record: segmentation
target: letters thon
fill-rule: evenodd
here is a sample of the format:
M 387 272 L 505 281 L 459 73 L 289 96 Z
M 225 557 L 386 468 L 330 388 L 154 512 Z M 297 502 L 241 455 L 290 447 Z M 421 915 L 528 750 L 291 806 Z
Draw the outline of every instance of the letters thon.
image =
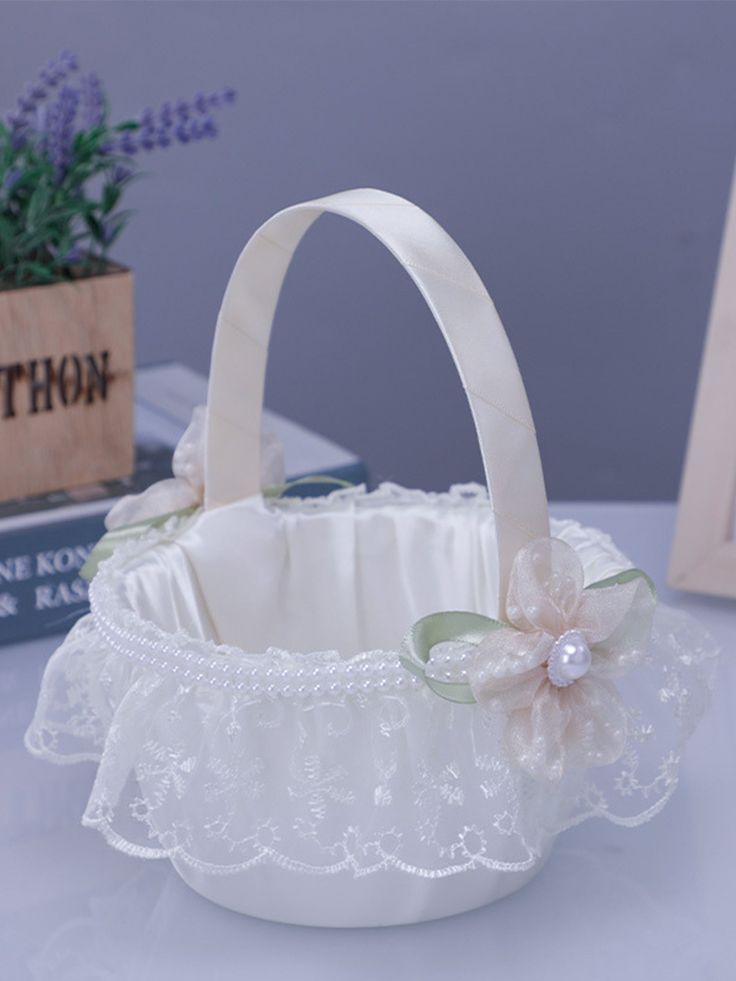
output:
M 0 365 L 0 419 L 10 419 L 19 414 L 33 414 L 52 411 L 58 406 L 66 407 L 80 403 L 90 405 L 98 399 L 106 400 L 111 376 L 109 372 L 109 351 L 79 355 L 68 354 L 58 358 L 48 357 Z

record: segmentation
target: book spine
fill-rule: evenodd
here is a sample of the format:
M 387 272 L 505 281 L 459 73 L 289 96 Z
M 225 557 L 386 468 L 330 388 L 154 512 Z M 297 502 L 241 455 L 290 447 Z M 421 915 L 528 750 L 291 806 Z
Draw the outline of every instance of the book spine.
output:
M 104 520 L 102 514 L 65 521 L 50 522 L 38 527 L 9 531 L 0 536 L 0 643 L 4 644 L 46 635 L 64 633 L 88 608 L 87 583 L 80 577 L 79 573 L 91 549 L 104 532 Z

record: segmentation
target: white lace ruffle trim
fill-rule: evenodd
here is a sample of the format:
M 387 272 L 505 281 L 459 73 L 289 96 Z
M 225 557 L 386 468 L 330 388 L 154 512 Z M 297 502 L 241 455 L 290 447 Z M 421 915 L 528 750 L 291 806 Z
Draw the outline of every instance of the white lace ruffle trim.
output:
M 393 651 L 365 652 L 345 661 L 336 651 L 302 655 L 275 649 L 258 656 L 181 635 L 167 635 L 120 605 L 115 587 L 128 557 L 173 530 L 162 529 L 146 541 L 123 547 L 102 567 L 92 590 L 92 613 L 77 624 L 48 664 L 35 717 L 25 738 L 30 752 L 59 763 L 94 759 L 100 766 L 82 822 L 99 830 L 115 848 L 146 858 L 171 857 L 209 873 L 234 873 L 268 862 L 299 873 L 366 875 L 386 868 L 435 879 L 473 868 L 520 871 L 533 866 L 551 837 L 565 828 L 596 815 L 629 827 L 644 822 L 662 809 L 677 783 L 683 745 L 705 709 L 716 648 L 709 635 L 688 616 L 662 606 L 657 612 L 651 648 L 644 665 L 621 684 L 629 715 L 627 747 L 616 765 L 569 773 L 558 785 L 535 781 L 509 764 L 497 728 L 478 706 L 451 704 L 409 679 Z M 569 522 L 553 529 L 577 548 L 603 551 L 612 564 L 627 564 L 606 536 Z M 464 487 L 442 496 L 441 507 L 482 503 L 482 496 Z M 323 501 L 281 503 L 282 507 L 341 507 L 345 491 Z M 394 503 L 414 493 L 383 488 Z M 365 507 L 379 503 L 375 495 L 364 495 Z

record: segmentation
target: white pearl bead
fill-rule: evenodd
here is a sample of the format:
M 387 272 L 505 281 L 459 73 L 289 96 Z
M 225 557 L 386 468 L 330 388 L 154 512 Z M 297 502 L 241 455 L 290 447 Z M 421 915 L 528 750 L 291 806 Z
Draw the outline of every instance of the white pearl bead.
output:
M 449 681 L 457 671 L 459 665 L 466 663 L 474 652 L 474 646 L 465 642 L 452 640 L 436 643 L 430 650 L 426 673 L 430 677 L 442 678 Z
M 583 677 L 590 668 L 592 660 L 591 652 L 581 632 L 576 630 L 569 630 L 560 636 L 555 643 L 547 663 L 547 672 L 550 682 L 557 687 L 566 687 Z

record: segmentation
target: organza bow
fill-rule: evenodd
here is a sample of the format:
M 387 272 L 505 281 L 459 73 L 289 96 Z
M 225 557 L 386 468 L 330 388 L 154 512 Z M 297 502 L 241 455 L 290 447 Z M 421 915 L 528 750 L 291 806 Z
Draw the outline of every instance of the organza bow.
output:
M 513 762 L 535 777 L 558 781 L 568 767 L 589 767 L 612 763 L 622 755 L 627 735 L 627 711 L 613 682 L 641 660 L 648 645 L 655 602 L 654 587 L 644 572 L 632 569 L 584 588 L 583 565 L 573 549 L 558 538 L 536 540 L 520 550 L 513 563 L 506 605 L 507 622 L 500 622 L 475 613 L 435 613 L 416 623 L 404 641 L 402 658 L 407 667 L 421 675 L 437 694 L 455 701 L 477 702 L 502 722 L 505 747 Z
M 190 423 L 176 447 L 172 459 L 173 477 L 159 481 L 137 495 L 127 495 L 116 502 L 108 513 L 105 522 L 107 531 L 200 506 L 204 497 L 204 473 L 206 410 L 205 406 L 196 406 L 193 411 Z M 266 487 L 283 484 L 284 478 L 283 450 L 279 441 L 270 433 L 263 433 L 261 439 L 261 486 Z
M 199 508 L 204 501 L 204 489 L 206 410 L 205 406 L 196 406 L 193 411 L 190 423 L 174 450 L 172 461 L 173 477 L 156 482 L 139 494 L 124 496 L 113 505 L 105 519 L 106 533 L 93 548 L 80 572 L 81 577 L 89 581 L 93 579 L 101 562 L 110 557 L 121 544 L 145 534 L 150 529 L 163 526 L 170 520 L 183 517 Z M 283 485 L 284 478 L 284 462 L 282 444 L 271 434 L 263 433 L 261 437 L 261 483 L 264 488 Z

